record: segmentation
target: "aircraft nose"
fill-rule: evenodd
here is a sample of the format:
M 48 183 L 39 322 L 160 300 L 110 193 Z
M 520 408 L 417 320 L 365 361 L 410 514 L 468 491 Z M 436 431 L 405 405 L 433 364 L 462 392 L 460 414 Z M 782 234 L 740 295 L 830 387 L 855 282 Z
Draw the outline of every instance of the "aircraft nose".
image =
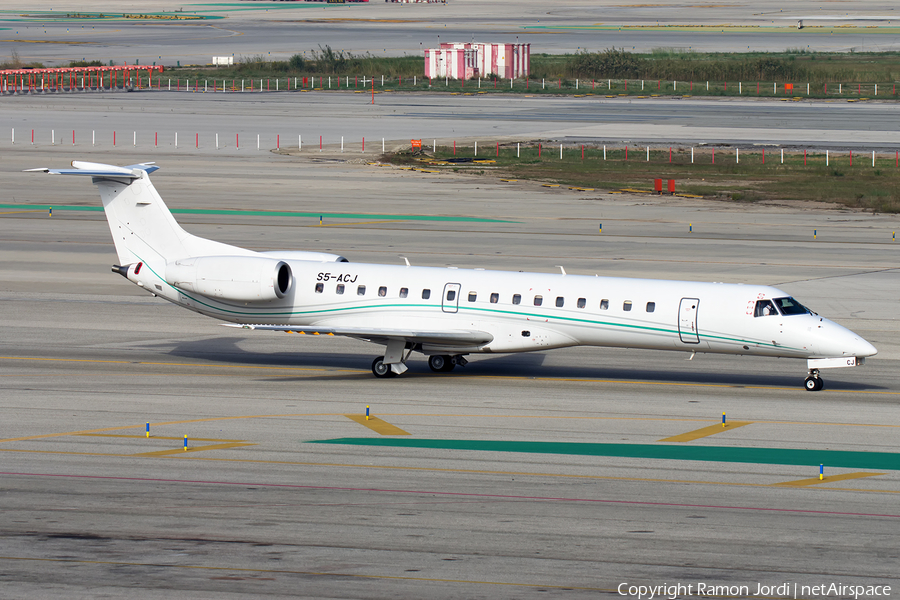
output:
M 861 337 L 856 336 L 855 344 L 855 348 L 852 354 L 857 357 L 865 357 L 877 355 L 877 349 L 869 342 Z
M 868 357 L 877 354 L 877 349 L 860 335 L 833 322 L 827 322 L 827 326 L 825 329 L 825 334 L 826 341 L 825 345 L 828 349 L 825 353 L 830 356 L 843 356 Z

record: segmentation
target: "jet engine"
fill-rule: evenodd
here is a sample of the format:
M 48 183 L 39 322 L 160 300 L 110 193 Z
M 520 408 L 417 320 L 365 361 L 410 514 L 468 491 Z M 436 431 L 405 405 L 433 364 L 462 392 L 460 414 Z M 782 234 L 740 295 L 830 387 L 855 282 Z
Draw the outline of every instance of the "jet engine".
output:
M 215 298 L 237 302 L 265 302 L 283 298 L 291 290 L 293 283 L 292 271 L 289 265 L 283 261 L 272 258 L 253 256 L 205 256 L 178 260 L 166 266 L 165 280 L 177 288 Z

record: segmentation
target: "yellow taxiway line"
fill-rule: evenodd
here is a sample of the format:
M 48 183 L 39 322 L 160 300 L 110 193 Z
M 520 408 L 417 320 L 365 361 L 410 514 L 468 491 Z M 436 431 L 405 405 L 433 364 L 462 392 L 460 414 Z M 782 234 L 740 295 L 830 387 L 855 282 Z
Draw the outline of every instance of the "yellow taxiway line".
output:
M 883 475 L 886 473 L 872 472 L 855 472 L 838 475 L 829 476 L 822 479 L 816 478 L 812 478 L 785 482 L 774 484 L 770 484 L 774 487 L 801 487 L 824 484 L 845 480 L 855 479 Z
M 754 423 L 751 421 L 730 421 L 725 426 L 719 425 L 714 425 L 689 432 L 666 438 L 659 440 L 661 442 L 688 442 L 720 433 Z
M 181 456 L 187 453 L 211 450 L 217 450 L 256 445 L 255 443 L 243 442 L 234 442 L 230 443 L 214 444 L 209 445 L 174 449 L 141 453 L 129 455 L 135 457 L 151 457 L 174 456 Z
M 343 416 L 382 435 L 396 436 L 397 435 L 410 435 L 409 433 L 377 417 L 367 417 L 364 415 L 349 414 Z

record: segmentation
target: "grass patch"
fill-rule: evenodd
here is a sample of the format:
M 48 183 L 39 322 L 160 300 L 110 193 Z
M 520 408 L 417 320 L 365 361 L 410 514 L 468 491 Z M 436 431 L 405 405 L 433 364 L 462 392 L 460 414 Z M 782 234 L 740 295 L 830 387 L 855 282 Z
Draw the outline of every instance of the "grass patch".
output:
M 862 53 L 819 53 L 797 50 L 779 53 L 703 53 L 657 50 L 648 54 L 639 54 L 610 49 L 602 52 L 561 55 L 531 54 L 531 77 L 512 82 L 491 77 L 466 81 L 438 79 L 429 82 L 424 76 L 424 61 L 421 56 L 381 57 L 369 54 L 357 55 L 326 46 L 296 54 L 286 61 L 269 61 L 262 55 L 236 57 L 234 66 L 220 67 L 201 65 L 168 67 L 161 79 L 223 80 L 307 78 L 327 88 L 327 79 L 331 77 L 332 89 L 361 88 L 375 79 L 377 90 L 386 88 L 408 91 L 425 90 L 468 93 L 593 94 L 661 95 L 805 97 L 896 98 L 896 83 L 900 78 L 900 52 Z M 784 83 L 793 83 L 793 90 L 786 90 Z
M 476 157 L 474 147 L 456 147 L 438 147 L 435 155 L 415 156 L 409 153 L 388 154 L 383 159 L 396 164 L 428 164 L 430 168 L 442 168 L 464 173 L 493 175 L 499 178 L 524 179 L 569 186 L 611 190 L 631 189 L 653 191 L 655 179 L 670 180 L 675 179 L 677 192 L 736 202 L 756 202 L 766 200 L 794 200 L 836 203 L 852 208 L 891 213 L 900 212 L 900 173 L 895 156 L 881 155 L 872 167 L 871 155 L 852 156 L 848 153 L 810 154 L 795 151 L 785 152 L 783 164 L 780 151 L 736 151 L 732 149 L 694 148 L 693 155 L 690 148 L 667 150 L 651 149 L 648 160 L 646 148 L 605 148 L 601 146 L 583 146 L 572 146 L 564 147 L 562 160 L 557 146 L 530 146 L 501 145 L 498 156 L 496 146 L 480 146 Z M 470 160 L 474 162 L 447 162 L 454 160 Z

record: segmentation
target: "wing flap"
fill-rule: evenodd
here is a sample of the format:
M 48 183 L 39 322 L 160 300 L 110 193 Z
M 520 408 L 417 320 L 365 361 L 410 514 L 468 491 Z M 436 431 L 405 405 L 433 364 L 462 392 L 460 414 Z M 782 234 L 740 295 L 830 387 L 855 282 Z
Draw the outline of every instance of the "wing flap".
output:
M 328 335 L 343 336 L 378 343 L 386 343 L 392 340 L 403 340 L 409 342 L 450 346 L 466 346 L 487 344 L 493 340 L 493 336 L 487 332 L 474 330 L 455 330 L 437 331 L 397 329 L 345 327 L 329 327 L 247 324 L 223 324 L 227 326 L 253 330 L 278 331 L 292 333 L 312 335 Z

